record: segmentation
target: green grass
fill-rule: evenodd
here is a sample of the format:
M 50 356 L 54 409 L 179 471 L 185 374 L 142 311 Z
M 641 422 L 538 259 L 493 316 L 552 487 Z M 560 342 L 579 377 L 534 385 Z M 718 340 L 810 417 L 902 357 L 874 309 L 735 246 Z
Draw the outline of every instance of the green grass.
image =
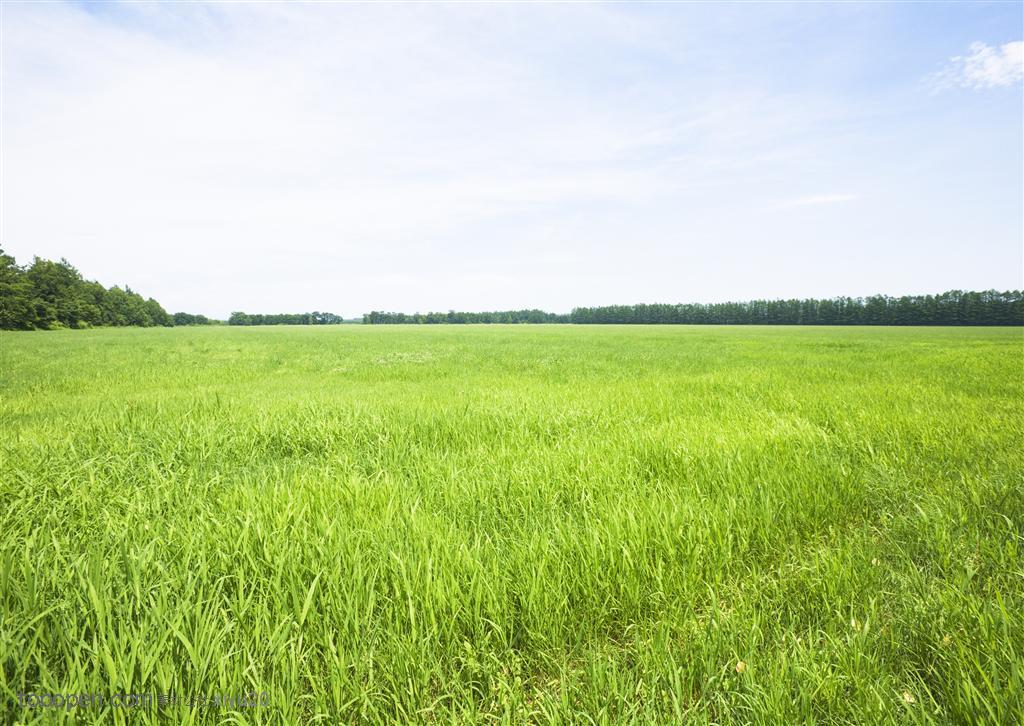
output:
M 3 442 L 0 451 L 0 653 L 5 721 L 53 722 L 59 712 L 19 707 L 17 693 L 269 694 L 269 708 L 84 708 L 63 713 L 83 721 L 232 722 L 785 723 L 1015 723 L 1024 716 L 1024 333 L 1019 329 L 905 329 L 698 327 L 346 327 L 107 330 L 2 334 Z

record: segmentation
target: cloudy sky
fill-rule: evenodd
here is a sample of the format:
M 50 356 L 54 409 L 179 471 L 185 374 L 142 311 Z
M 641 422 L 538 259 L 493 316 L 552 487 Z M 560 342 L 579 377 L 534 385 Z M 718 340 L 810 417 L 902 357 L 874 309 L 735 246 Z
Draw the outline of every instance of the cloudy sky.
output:
M 1022 8 L 1021 3 L 675 4 L 282 4 L 275 3 L 159 4 L 3 2 L 2 7 L 2 179 L 0 244 L 23 263 L 35 256 L 70 259 L 86 277 L 132 287 L 169 308 L 223 317 L 229 313 L 328 310 L 351 317 L 373 309 L 404 311 L 540 308 L 564 312 L 576 305 L 935 292 L 1024 286 L 1022 146 Z

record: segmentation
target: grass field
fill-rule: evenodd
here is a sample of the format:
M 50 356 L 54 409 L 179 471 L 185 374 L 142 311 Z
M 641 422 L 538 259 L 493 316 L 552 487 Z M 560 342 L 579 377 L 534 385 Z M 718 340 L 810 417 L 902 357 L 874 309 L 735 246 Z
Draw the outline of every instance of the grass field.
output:
M 0 652 L 5 721 L 52 722 L 59 712 L 84 721 L 280 723 L 342 722 L 737 723 L 1020 723 L 1024 708 L 1024 336 L 1020 329 L 938 329 L 494 326 L 490 327 L 341 326 L 329 328 L 208 328 L 1 333 L 3 398 L 0 533 Z M 265 691 L 271 705 L 123 706 L 111 693 L 236 697 Z M 108 700 L 65 710 L 28 707 L 24 694 L 104 694 Z

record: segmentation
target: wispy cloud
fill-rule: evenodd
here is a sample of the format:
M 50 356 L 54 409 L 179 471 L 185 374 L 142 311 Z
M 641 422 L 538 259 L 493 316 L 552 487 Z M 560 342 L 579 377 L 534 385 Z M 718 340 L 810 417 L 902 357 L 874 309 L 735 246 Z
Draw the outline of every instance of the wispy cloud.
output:
M 929 77 L 929 81 L 935 91 L 939 91 L 957 87 L 976 89 L 984 89 L 1010 86 L 1024 79 L 1024 41 L 1016 41 L 993 47 L 981 42 L 972 43 L 969 48 L 969 54 L 962 56 L 954 56 L 943 70 Z
M 800 207 L 826 205 L 853 201 L 859 199 L 859 195 L 853 194 L 822 194 L 816 195 L 806 196 L 784 201 L 775 206 L 776 209 L 786 209 Z
M 950 116 L 942 100 L 905 92 L 921 82 L 915 67 L 934 61 L 932 47 L 905 46 L 913 61 L 894 79 L 889 42 L 919 35 L 924 8 L 884 34 L 871 30 L 888 19 L 867 8 L 762 4 L 739 12 L 706 4 L 506 4 L 70 3 L 4 3 L 2 31 L 3 167 L 0 232 L 5 249 L 20 259 L 65 256 L 106 284 L 126 282 L 170 307 L 223 316 L 232 311 L 414 309 L 545 307 L 560 310 L 612 300 L 808 296 L 881 289 L 880 273 L 870 254 L 811 276 L 786 261 L 790 252 L 811 265 L 823 233 L 838 251 L 867 243 L 887 252 L 905 250 L 910 267 L 889 266 L 894 292 L 908 288 L 907 275 L 933 275 L 913 288 L 1017 286 L 992 280 L 988 269 L 1019 270 L 1019 183 L 1018 110 L 1009 94 L 996 94 L 997 110 L 985 109 L 986 133 L 963 140 L 962 129 L 981 109 Z M 988 240 L 988 253 L 974 256 L 979 283 L 964 279 L 960 242 L 967 238 Z M 871 215 L 852 201 L 871 190 Z M 978 196 L 952 193 L 950 175 Z M 934 268 L 919 265 L 925 240 Z

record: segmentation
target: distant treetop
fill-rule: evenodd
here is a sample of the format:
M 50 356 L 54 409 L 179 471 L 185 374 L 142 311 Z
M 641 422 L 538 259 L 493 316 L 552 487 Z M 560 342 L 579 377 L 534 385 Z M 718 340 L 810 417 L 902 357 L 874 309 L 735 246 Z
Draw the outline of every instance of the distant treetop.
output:
M 415 314 L 372 312 L 363 317 L 366 324 L 561 323 L 586 324 L 741 324 L 808 325 L 1024 325 L 1024 293 L 1020 291 L 997 291 L 967 292 L 956 290 L 933 295 L 892 297 L 881 295 L 859 298 L 842 297 L 827 299 L 756 300 L 746 302 L 667 304 L 642 304 L 576 308 L 566 316 L 536 310 L 474 313 L 459 312 Z
M 341 316 L 332 313 L 315 311 L 311 313 L 251 314 L 240 312 L 233 312 L 228 321 L 229 325 L 255 326 L 268 325 L 329 325 L 340 324 L 345 322 Z
M 0 329 L 29 330 L 33 329 L 84 328 L 96 326 L 171 326 L 177 324 L 207 324 L 211 322 L 205 317 L 179 313 L 172 316 L 153 298 L 146 299 L 126 286 L 105 288 L 98 282 L 84 280 L 78 270 L 64 259 L 55 262 L 36 257 L 29 266 L 18 266 L 14 258 L 0 249 Z

